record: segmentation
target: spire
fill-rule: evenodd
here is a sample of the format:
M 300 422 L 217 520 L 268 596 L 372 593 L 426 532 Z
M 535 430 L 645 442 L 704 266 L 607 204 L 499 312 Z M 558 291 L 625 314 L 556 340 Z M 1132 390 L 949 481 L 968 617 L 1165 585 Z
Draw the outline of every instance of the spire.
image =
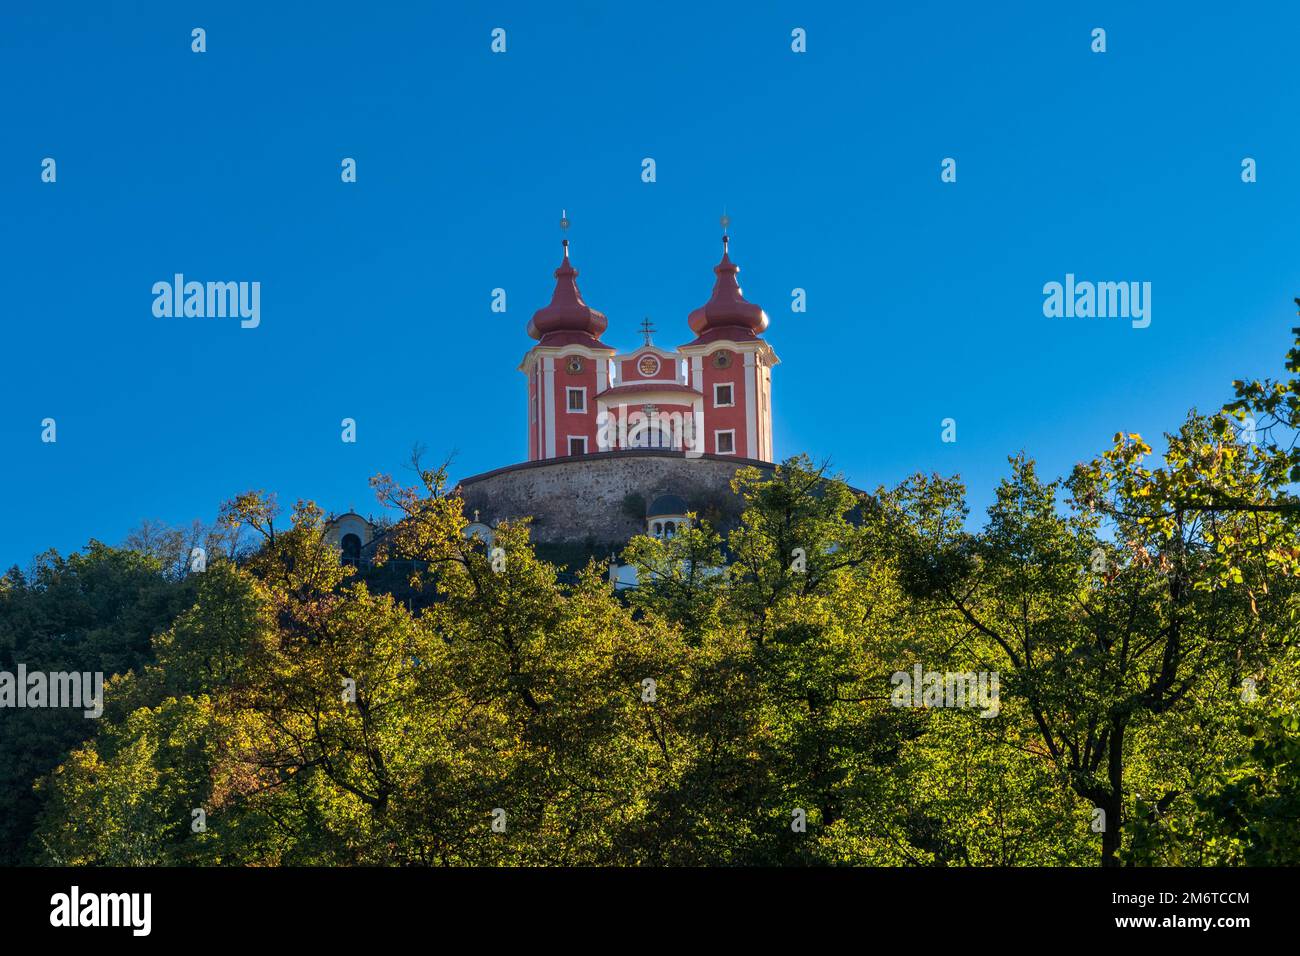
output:
M 561 264 L 554 272 L 556 283 L 550 304 L 534 314 L 527 327 L 527 333 L 544 345 L 559 345 L 580 344 L 596 348 L 607 348 L 598 340 L 608 324 L 604 314 L 588 306 L 583 300 L 576 282 L 578 272 L 570 263 L 567 234 L 562 241 L 563 255 Z M 561 227 L 566 233 L 570 224 L 566 213 L 562 212 Z
M 692 344 L 704 344 L 716 339 L 751 340 L 767 328 L 769 320 L 762 307 L 745 300 L 737 279 L 739 268 L 729 259 L 729 217 L 724 213 L 720 220 L 723 227 L 723 253 L 721 261 L 714 269 L 716 278 L 711 297 L 706 304 L 690 313 L 687 324 L 698 337 Z

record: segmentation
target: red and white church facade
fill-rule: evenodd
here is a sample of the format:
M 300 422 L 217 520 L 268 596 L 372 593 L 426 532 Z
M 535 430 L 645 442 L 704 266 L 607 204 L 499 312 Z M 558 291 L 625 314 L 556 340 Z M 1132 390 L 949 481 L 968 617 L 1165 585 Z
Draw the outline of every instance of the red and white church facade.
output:
M 726 455 L 766 462 L 773 461 L 771 393 L 771 369 L 779 360 L 771 346 L 760 337 L 770 323 L 762 307 L 745 300 L 737 280 L 739 269 L 729 258 L 728 236 L 724 234 L 722 259 L 714 269 L 716 278 L 709 301 L 689 314 L 687 324 L 695 338 L 672 351 L 652 344 L 647 322 L 644 346 L 622 354 L 600 340 L 608 325 L 605 315 L 584 303 L 576 281 L 579 272 L 570 264 L 567 238 L 551 302 L 533 315 L 526 332 L 538 342 L 526 353 L 519 368 L 527 376 L 529 462 L 640 448 L 683 452 L 685 456 Z

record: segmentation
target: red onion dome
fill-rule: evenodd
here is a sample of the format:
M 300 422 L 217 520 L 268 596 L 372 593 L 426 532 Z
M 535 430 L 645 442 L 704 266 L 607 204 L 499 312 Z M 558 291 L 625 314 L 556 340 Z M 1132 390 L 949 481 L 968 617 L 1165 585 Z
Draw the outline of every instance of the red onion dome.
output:
M 583 300 L 576 282 L 578 271 L 570 264 L 567 239 L 563 241 L 564 255 L 562 263 L 555 271 L 556 284 L 550 304 L 534 314 L 527 327 L 527 334 L 546 345 L 584 344 L 600 348 L 606 347 L 598 340 L 608 324 L 604 314 L 588 306 Z
M 699 336 L 694 344 L 722 338 L 741 340 L 752 339 L 765 330 L 770 322 L 761 306 L 746 301 L 737 280 L 739 269 L 730 259 L 728 253 L 728 237 L 723 235 L 724 251 L 722 261 L 713 269 L 717 277 L 710 300 L 703 306 L 691 312 L 688 318 L 689 328 Z

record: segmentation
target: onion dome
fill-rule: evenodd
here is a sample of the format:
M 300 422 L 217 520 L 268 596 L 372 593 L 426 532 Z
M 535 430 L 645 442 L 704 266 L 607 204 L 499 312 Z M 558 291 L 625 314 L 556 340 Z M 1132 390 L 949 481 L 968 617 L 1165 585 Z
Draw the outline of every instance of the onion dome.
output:
M 728 253 L 728 235 L 723 234 L 723 258 L 713 271 L 717 277 L 710 299 L 706 304 L 690 313 L 687 324 L 698 337 L 691 345 L 705 344 L 720 339 L 739 341 L 753 340 L 768 327 L 769 318 L 761 307 L 745 300 L 737 279 L 739 268 L 730 259 Z
M 527 334 L 536 339 L 544 346 L 561 346 L 577 344 L 600 349 L 608 349 L 599 339 L 608 324 L 604 314 L 588 306 L 583 300 L 576 282 L 578 271 L 571 265 L 568 254 L 568 239 L 563 241 L 564 255 L 562 263 L 555 271 L 556 284 L 550 304 L 535 313 L 527 326 Z
M 683 516 L 687 514 L 689 507 L 685 499 L 677 495 L 671 494 L 666 494 L 656 497 L 647 510 L 647 518 L 671 516 Z

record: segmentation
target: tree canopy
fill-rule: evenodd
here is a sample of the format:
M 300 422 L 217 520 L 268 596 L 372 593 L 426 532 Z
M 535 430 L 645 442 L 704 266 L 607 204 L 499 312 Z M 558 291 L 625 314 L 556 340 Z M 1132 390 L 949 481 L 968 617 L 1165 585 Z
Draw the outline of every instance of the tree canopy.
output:
M 1121 432 L 1101 455 L 1050 481 L 1026 454 L 1013 455 L 983 522 L 973 522 L 959 478 L 920 474 L 867 495 L 801 455 L 764 474 L 741 468 L 732 482 L 745 510 L 726 538 L 702 519 L 669 538 L 635 537 L 624 552 L 641 585 L 622 593 L 594 559 L 573 578 L 535 553 L 527 521 L 500 524 L 490 545 L 465 534 L 467 519 L 444 469 L 418 468 L 414 485 L 376 476 L 378 500 L 396 514 L 377 559 L 411 571 L 399 590 L 342 562 L 317 505 L 301 500 L 285 515 L 273 495 L 249 490 L 223 506 L 224 541 L 251 533 L 253 548 L 218 547 L 200 571 L 175 560 L 186 541 L 151 528 L 121 549 L 95 543 L 68 558 L 42 555 L 30 576 L 13 570 L 0 585 L 0 669 L 101 670 L 111 677 L 102 720 L 41 709 L 0 713 L 0 849 L 6 862 L 69 864 L 337 865 L 1227 865 L 1300 863 L 1300 619 L 1300 448 L 1300 338 L 1280 379 L 1235 383 L 1235 398 L 1214 414 L 1190 413 L 1157 453 L 1139 435 Z

